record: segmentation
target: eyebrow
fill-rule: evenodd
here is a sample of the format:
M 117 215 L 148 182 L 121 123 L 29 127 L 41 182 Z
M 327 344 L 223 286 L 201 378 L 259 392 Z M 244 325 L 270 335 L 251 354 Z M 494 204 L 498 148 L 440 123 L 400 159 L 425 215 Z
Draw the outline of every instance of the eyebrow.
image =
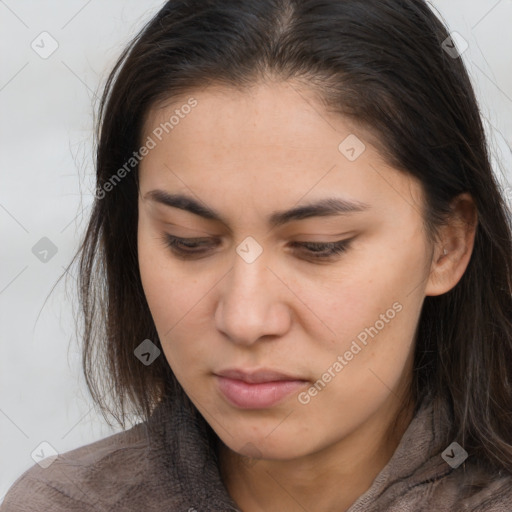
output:
M 344 215 L 366 211 L 372 207 L 368 204 L 360 201 L 351 201 L 335 197 L 329 197 L 323 199 L 298 206 L 288 210 L 275 211 L 270 214 L 268 218 L 268 223 L 271 228 L 276 228 L 290 222 L 318 216 L 325 216 Z M 163 190 L 155 189 L 146 193 L 143 197 L 156 202 L 171 207 L 177 208 L 197 215 L 210 220 L 218 221 L 227 226 L 227 222 L 221 214 L 191 197 L 183 194 L 172 194 Z

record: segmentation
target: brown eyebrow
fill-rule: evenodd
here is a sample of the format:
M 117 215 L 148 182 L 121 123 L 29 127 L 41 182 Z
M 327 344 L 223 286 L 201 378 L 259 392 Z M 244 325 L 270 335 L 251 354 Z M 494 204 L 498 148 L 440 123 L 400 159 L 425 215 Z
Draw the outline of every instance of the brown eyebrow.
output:
M 292 208 L 293 209 L 272 212 L 268 218 L 268 224 L 273 229 L 290 222 L 318 216 L 324 216 L 343 215 L 365 211 L 371 208 L 369 204 L 358 201 L 351 201 L 334 197 L 323 199 Z M 191 197 L 183 194 L 172 194 L 162 190 L 156 189 L 146 193 L 144 197 L 161 204 L 193 213 L 206 219 L 218 221 L 228 226 L 227 222 L 220 213 L 203 204 Z

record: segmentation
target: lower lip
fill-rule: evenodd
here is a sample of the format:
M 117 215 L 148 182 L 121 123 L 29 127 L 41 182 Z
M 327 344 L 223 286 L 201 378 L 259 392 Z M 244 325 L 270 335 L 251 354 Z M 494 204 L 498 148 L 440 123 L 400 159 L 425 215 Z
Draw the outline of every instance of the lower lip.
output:
M 298 390 L 307 383 L 304 381 L 296 381 L 287 380 L 258 383 L 249 383 L 239 380 L 217 376 L 220 390 L 230 403 L 240 408 L 249 409 L 261 409 L 270 407 L 276 404 L 290 394 Z

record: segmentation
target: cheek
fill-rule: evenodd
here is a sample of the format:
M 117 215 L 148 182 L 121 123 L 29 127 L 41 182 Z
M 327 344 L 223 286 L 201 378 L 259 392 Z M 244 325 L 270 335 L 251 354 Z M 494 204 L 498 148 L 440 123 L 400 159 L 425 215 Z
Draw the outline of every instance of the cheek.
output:
M 138 255 L 141 280 L 148 303 L 157 323 L 161 323 L 163 319 L 179 316 L 179 309 L 187 297 L 186 293 L 190 286 L 184 286 L 184 276 L 170 256 L 170 252 L 162 238 L 163 234 L 147 220 L 143 217 L 139 220 L 138 237 Z
M 165 263 L 162 257 L 163 248 L 160 244 L 156 234 L 145 228 L 143 224 L 139 224 L 138 237 L 138 257 L 141 280 L 146 298 L 156 323 L 162 317 L 161 313 L 165 310 L 165 302 L 169 300 L 167 296 L 166 289 L 171 289 L 167 284 L 167 276 L 163 275 L 165 272 Z
M 324 341 L 321 350 L 310 351 L 304 355 L 309 356 L 315 371 L 316 382 L 298 398 L 300 404 L 306 404 L 304 410 L 312 429 L 323 428 L 322 418 L 329 411 L 331 423 L 355 428 L 361 419 L 369 416 L 393 395 L 399 396 L 400 388 L 404 385 L 412 362 L 415 328 L 419 315 L 418 300 L 413 298 L 394 300 L 401 293 L 390 293 L 386 287 L 376 289 L 375 282 L 371 289 L 359 289 L 361 303 L 353 302 L 348 309 L 339 303 L 340 308 L 337 323 L 331 317 L 331 325 L 334 325 L 336 334 L 335 341 L 328 344 Z
M 378 256 L 373 256 L 374 251 L 360 251 L 358 258 L 345 267 L 342 262 L 339 268 L 333 267 L 328 274 L 317 276 L 301 283 L 297 278 L 293 285 L 303 300 L 330 331 L 324 330 L 327 339 L 348 339 L 356 336 L 366 328 L 378 322 L 378 326 L 382 327 L 382 322 L 391 319 L 391 323 L 396 323 L 395 318 L 404 317 L 411 313 L 415 316 L 415 310 L 421 297 L 421 284 L 424 279 L 424 261 L 419 250 L 399 253 L 394 247 L 387 248 L 382 243 Z M 395 303 L 402 305 L 406 313 L 402 312 L 395 316 L 397 306 L 393 309 Z M 381 321 L 381 315 L 386 316 Z
M 179 274 L 172 270 L 167 252 L 162 240 L 157 237 L 161 235 L 140 221 L 138 233 L 138 255 L 141 280 L 145 296 L 161 340 L 165 339 L 166 335 L 177 321 L 184 298 L 184 294 L 178 294 L 177 290 L 187 291 L 186 287 L 181 286 Z
M 337 382 L 331 388 L 339 390 L 341 399 L 355 393 L 361 397 L 370 398 L 373 393 L 388 393 L 397 386 L 411 353 L 423 300 L 423 289 L 420 285 L 424 280 L 424 258 L 421 244 L 398 254 L 395 247 L 383 245 L 378 257 L 367 257 L 358 261 L 358 267 L 324 282 L 321 293 L 309 296 L 312 307 L 330 331 L 323 339 L 321 355 L 317 360 L 320 364 L 316 366 L 317 375 L 324 381 Z
M 142 284 L 145 296 L 160 339 L 165 356 L 178 379 L 181 380 L 179 369 L 192 367 L 201 361 L 201 351 L 198 343 L 190 343 L 190 339 L 199 330 L 202 323 L 201 317 L 207 317 L 202 313 L 202 308 L 206 302 L 201 300 L 208 292 L 207 283 L 200 282 L 187 272 L 179 268 L 179 264 L 169 256 L 168 251 L 158 238 L 159 234 L 148 229 L 139 229 L 138 236 L 138 249 L 139 265 Z

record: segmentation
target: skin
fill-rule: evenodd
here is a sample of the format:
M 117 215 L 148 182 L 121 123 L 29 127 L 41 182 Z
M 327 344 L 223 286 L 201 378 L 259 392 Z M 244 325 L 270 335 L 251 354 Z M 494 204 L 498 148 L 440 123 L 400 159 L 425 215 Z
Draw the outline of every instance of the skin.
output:
M 220 471 L 229 493 L 244 511 L 345 511 L 366 490 L 391 457 L 411 419 L 412 408 L 407 408 L 396 426 L 392 425 L 410 385 L 415 332 L 425 296 L 443 294 L 455 286 L 467 267 L 473 246 L 476 212 L 471 197 L 465 194 L 454 200 L 454 214 L 434 245 L 427 242 L 422 220 L 423 187 L 414 178 L 386 165 L 370 142 L 372 137 L 340 116 L 326 111 L 311 92 L 289 82 L 260 83 L 251 90 L 239 91 L 219 86 L 196 90 L 152 109 L 146 119 L 142 141 L 192 96 L 199 102 L 144 158 L 140 165 L 138 245 L 141 279 L 165 355 L 181 386 L 221 439 Z M 264 409 L 241 409 L 230 404 L 218 389 L 215 373 L 226 368 L 271 368 L 309 381 L 299 391 L 306 392 L 350 347 L 353 340 L 397 302 L 403 307 L 306 405 L 300 402 L 296 391 L 274 406 Z M 272 212 L 332 196 L 369 203 L 368 211 L 343 215 L 311 217 L 270 229 L 266 219 Z M 187 194 L 223 215 L 224 223 L 152 201 L 146 194 L 154 189 Z M 164 232 L 180 237 L 221 240 L 207 254 L 195 259 L 182 259 L 162 242 Z M 292 242 L 329 242 L 353 238 L 346 252 L 320 262 L 310 258 L 307 249 L 293 248 Z M 337 146 L 350 134 L 355 134 L 367 147 L 355 161 L 349 161 Z M 248 235 L 254 238 L 264 251 L 249 264 L 235 250 Z

